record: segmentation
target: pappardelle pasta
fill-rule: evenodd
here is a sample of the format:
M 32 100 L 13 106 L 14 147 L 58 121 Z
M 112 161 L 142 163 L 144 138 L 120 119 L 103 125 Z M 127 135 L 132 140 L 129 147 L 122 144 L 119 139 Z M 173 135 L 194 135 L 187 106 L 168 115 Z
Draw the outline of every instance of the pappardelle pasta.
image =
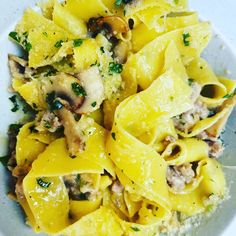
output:
M 15 105 L 12 111 L 18 110 L 17 95 L 35 114 L 26 122 L 10 126 L 9 135 L 10 139 L 8 167 L 16 181 L 15 190 L 16 199 L 25 211 L 27 222 L 35 232 L 42 232 L 52 235 L 79 236 L 96 235 L 156 235 L 180 230 L 187 220 L 213 211 L 225 197 L 226 191 L 225 177 L 220 164 L 216 159 L 222 154 L 224 148 L 220 135 L 235 104 L 236 98 L 236 82 L 227 78 L 216 76 L 211 68 L 201 55 L 211 38 L 211 28 L 209 23 L 199 21 L 197 12 L 188 11 L 187 0 L 69 0 L 63 1 L 49 0 L 39 4 L 41 12 L 27 9 L 15 29 L 9 35 L 10 39 L 19 44 L 24 50 L 24 55 L 20 57 L 9 54 L 9 65 L 12 77 L 12 87 L 15 94 L 11 98 Z

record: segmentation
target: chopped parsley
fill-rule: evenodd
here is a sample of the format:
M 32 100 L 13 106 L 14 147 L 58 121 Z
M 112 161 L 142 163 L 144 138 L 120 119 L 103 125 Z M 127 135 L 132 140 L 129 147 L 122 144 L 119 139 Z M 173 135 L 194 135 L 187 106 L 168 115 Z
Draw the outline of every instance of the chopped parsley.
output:
M 81 117 L 82 116 L 78 114 L 74 114 L 74 117 L 75 121 L 79 121 Z
M 15 137 L 19 132 L 19 131 L 22 126 L 22 124 L 11 124 L 9 127 L 9 132 L 13 133 L 14 135 L 15 133 Z
M 122 4 L 122 0 L 116 0 L 115 2 L 115 6 L 120 7 Z
M 42 178 L 37 178 L 36 181 L 37 179 L 37 184 L 43 188 L 47 188 L 52 184 L 49 182 L 44 181 Z
M 60 40 L 56 42 L 54 46 L 54 47 L 59 48 L 61 47 L 64 41 L 62 40 Z
M 96 107 L 97 103 L 96 101 L 91 104 L 92 107 Z
M 80 183 L 81 179 L 80 173 L 79 175 L 78 173 L 76 179 L 77 183 Z
M 46 37 L 48 37 L 48 36 L 47 32 L 43 32 L 42 34 Z
M 9 37 L 16 41 L 16 42 L 20 43 L 21 39 L 17 32 L 13 32 L 15 31 L 9 33 Z
M 59 110 L 63 108 L 63 104 L 58 100 L 56 100 L 52 103 L 51 107 L 52 111 Z
M 32 44 L 28 41 L 28 32 L 24 32 L 23 35 L 22 45 L 25 49 L 28 53 L 32 48 Z
M 96 59 L 95 63 L 91 64 L 90 67 L 96 66 L 100 66 L 100 62 L 99 64 L 97 60 Z
M 56 74 L 57 71 L 53 68 L 49 68 L 46 72 L 45 70 L 44 77 L 48 77 Z
M 83 44 L 83 40 L 81 39 L 76 39 L 73 41 L 73 45 L 74 47 L 78 47 L 82 45 Z
M 28 53 L 32 48 L 32 44 L 28 42 L 25 44 L 25 48 Z
M 81 86 L 76 82 L 75 82 L 71 84 L 71 87 L 76 96 L 85 97 L 87 95 L 86 92 L 82 86 Z
M 192 86 L 192 85 L 194 81 L 194 79 L 190 78 L 188 80 L 188 85 L 191 86 Z
M 44 123 L 44 127 L 47 129 L 51 129 L 52 127 L 49 121 L 45 121 Z
M 190 43 L 189 38 L 191 37 L 189 33 L 185 33 L 181 36 L 183 36 L 183 42 L 185 46 L 190 46 Z
M 136 232 L 140 231 L 140 229 L 139 228 L 135 226 L 131 226 L 131 229 Z
M 115 140 L 116 142 L 116 133 L 112 132 L 111 135 L 114 141 Z
M 0 157 L 0 161 L 4 167 L 7 167 L 8 162 L 10 157 L 11 156 L 8 155 Z
M 127 4 L 132 2 L 134 0 L 116 0 L 115 2 L 115 6 L 118 7 L 119 7 L 123 4 Z
M 103 53 L 105 53 L 104 47 L 100 47 L 100 51 Z
M 174 2 L 176 5 L 179 4 L 179 0 L 174 0 Z
M 122 64 L 117 63 L 113 62 L 110 62 L 109 65 L 109 73 L 113 74 L 111 73 L 117 73 L 118 74 L 122 72 L 123 71 L 123 67 Z
M 32 48 L 31 42 L 30 44 L 28 41 L 28 32 L 24 32 L 22 35 L 22 37 L 20 37 L 18 33 L 14 31 L 9 33 L 9 37 L 11 38 L 23 46 L 26 51 L 29 52 Z
M 230 98 L 236 95 L 236 87 L 235 90 L 230 94 L 226 94 L 223 98 L 229 99 Z
M 62 109 L 63 108 L 63 104 L 58 100 L 56 99 L 56 95 L 54 91 L 52 92 L 47 94 L 46 99 L 47 104 L 48 104 L 51 111 L 58 110 Z
M 13 112 L 15 112 L 19 110 L 19 105 L 17 101 L 17 97 L 18 96 L 14 95 L 8 99 L 13 103 L 14 107 L 10 110 Z

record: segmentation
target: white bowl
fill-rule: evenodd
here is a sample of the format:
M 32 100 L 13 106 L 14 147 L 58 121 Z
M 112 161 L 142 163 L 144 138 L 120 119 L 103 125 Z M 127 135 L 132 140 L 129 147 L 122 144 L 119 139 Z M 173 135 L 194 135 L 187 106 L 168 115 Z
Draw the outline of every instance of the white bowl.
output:
M 219 26 L 220 30 L 224 33 L 224 36 L 215 30 L 211 43 L 205 51 L 203 55 L 213 67 L 217 74 L 221 75 L 225 75 L 231 78 L 236 78 L 236 53 L 234 53 L 236 44 L 236 37 L 235 18 L 236 1 L 232 0 L 221 0 L 217 1 L 213 0 L 192 0 L 190 2 L 192 7 L 200 11 L 200 15 L 205 19 L 210 19 L 214 25 Z M 34 5 L 38 0 L 0 0 L 1 15 L 0 22 L 0 120 L 0 156 L 6 153 L 7 136 L 6 133 L 9 124 L 16 122 L 22 114 L 11 113 L 10 109 L 12 105 L 8 98 L 10 95 L 7 91 L 10 81 L 10 77 L 7 62 L 7 57 L 8 53 L 16 54 L 20 54 L 20 50 L 13 43 L 8 40 L 8 33 L 13 30 L 16 23 L 22 15 L 25 8 Z M 236 183 L 232 181 L 236 178 L 236 171 L 228 169 L 224 169 L 230 190 L 230 194 L 231 198 L 223 203 L 217 210 L 212 217 L 205 219 L 200 226 L 191 231 L 191 235 L 199 235 L 216 236 L 218 235 L 231 236 L 235 234 L 236 226 L 236 221 L 234 217 L 236 214 Z M 8 198 L 6 195 L 9 190 L 9 184 L 10 176 L 0 164 L 0 235 L 9 236 L 31 236 L 35 235 L 31 229 L 25 225 L 25 217 L 19 205 Z M 236 113 L 235 109 L 230 118 L 223 136 L 226 148 L 224 153 L 220 160 L 223 165 L 236 165 L 236 160 L 235 156 L 236 152 Z M 229 42 L 234 40 L 235 44 L 230 46 Z

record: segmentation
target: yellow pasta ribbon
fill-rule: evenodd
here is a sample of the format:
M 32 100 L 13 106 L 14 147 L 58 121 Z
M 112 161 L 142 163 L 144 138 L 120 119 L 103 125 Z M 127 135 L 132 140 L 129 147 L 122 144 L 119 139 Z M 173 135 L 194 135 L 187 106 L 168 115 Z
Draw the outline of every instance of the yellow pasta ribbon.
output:
M 208 23 L 204 22 L 191 26 L 180 29 L 175 30 L 158 37 L 154 40 L 141 49 L 138 53 L 130 56 L 124 68 L 123 76 L 132 83 L 136 82 L 143 89 L 147 88 L 160 74 L 163 68 L 164 58 L 164 52 L 168 44 L 172 41 L 174 41 L 182 57 L 184 64 L 188 63 L 201 53 L 208 43 L 210 39 L 211 35 L 210 28 Z M 183 39 L 183 35 L 187 33 L 192 36 L 191 37 L 189 46 L 185 46 Z

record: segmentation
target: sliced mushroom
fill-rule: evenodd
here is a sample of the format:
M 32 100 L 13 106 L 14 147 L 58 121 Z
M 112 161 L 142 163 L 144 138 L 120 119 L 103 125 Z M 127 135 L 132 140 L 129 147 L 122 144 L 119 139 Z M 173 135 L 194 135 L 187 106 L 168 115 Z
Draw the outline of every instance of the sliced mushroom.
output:
M 79 108 L 75 110 L 76 113 L 81 114 L 92 112 L 98 109 L 102 103 L 104 99 L 104 88 L 101 76 L 100 77 L 99 69 L 96 67 L 92 67 L 87 70 L 83 72 L 78 75 L 80 81 L 86 93 L 86 96 L 82 106 L 78 107 Z
M 115 16 L 108 16 L 106 17 L 100 18 L 98 21 L 98 26 L 99 24 L 100 28 L 107 30 L 113 34 L 114 35 L 118 34 L 119 33 L 127 33 L 129 30 L 129 28 L 126 22 L 121 17 Z
M 34 74 L 36 73 L 36 70 L 33 69 L 28 66 L 28 61 L 24 60 L 24 59 L 13 55 L 9 55 L 8 57 L 9 65 L 11 73 L 14 78 L 20 78 L 28 80 L 32 79 Z
M 72 110 L 75 111 L 79 108 L 80 108 L 83 103 L 85 99 L 85 95 L 83 92 L 79 93 L 78 88 L 79 88 L 83 91 L 83 89 L 81 85 L 81 82 L 76 78 L 70 75 L 64 73 L 60 73 L 59 75 L 53 76 L 50 77 L 51 84 L 47 83 L 44 87 L 45 87 L 45 93 L 48 94 L 55 92 L 55 96 L 60 99 L 60 102 L 64 100 L 63 105 L 68 104 L 67 108 Z
M 27 62 L 27 61 L 19 57 L 12 55 L 8 55 L 8 58 L 10 70 L 11 73 L 14 78 L 23 78 L 25 73 L 25 69 L 28 63 Z
M 90 18 L 87 24 L 88 30 L 90 34 L 92 37 L 96 37 L 97 34 L 101 32 L 105 33 L 108 37 L 109 38 L 113 35 L 115 35 L 119 33 L 126 33 L 129 31 L 129 27 L 127 23 L 121 17 L 115 16 L 106 16 L 108 17 Z
M 73 114 L 68 110 L 65 108 L 63 108 L 59 110 L 58 109 L 57 113 L 64 127 L 64 133 L 66 138 L 69 151 L 70 152 L 72 156 L 76 156 L 79 153 L 84 149 L 84 146 L 80 138 L 80 133 L 76 126 L 78 126 Z

